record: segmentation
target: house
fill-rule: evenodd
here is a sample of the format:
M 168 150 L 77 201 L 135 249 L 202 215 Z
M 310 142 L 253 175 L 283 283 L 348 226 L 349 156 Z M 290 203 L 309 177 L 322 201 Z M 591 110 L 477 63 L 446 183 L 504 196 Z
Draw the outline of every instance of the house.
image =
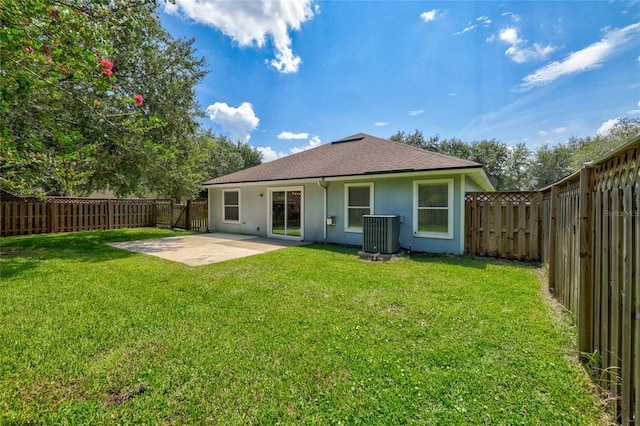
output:
M 212 232 L 240 233 L 263 237 L 357 245 L 363 242 L 363 214 L 386 214 L 400 216 L 400 246 L 417 251 L 459 253 L 464 252 L 464 197 L 466 191 L 490 191 L 494 189 L 481 164 L 448 156 L 360 133 L 352 136 L 247 169 L 212 179 L 203 183 L 209 192 L 209 225 Z

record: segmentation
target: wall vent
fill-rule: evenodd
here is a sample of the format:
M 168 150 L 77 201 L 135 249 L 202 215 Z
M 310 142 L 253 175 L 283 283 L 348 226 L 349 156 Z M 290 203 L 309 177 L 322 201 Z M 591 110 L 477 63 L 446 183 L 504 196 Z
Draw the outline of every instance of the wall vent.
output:
M 399 234 L 400 225 L 399 217 L 395 215 L 363 215 L 363 251 L 369 253 L 392 254 L 400 251 Z

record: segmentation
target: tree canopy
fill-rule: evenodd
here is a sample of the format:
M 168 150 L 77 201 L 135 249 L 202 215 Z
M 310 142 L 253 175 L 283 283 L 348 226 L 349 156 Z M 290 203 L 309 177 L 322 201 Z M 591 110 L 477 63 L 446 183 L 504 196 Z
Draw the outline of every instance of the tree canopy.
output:
M 614 151 L 640 134 L 640 119 L 621 118 L 612 127 L 608 133 L 579 138 L 573 137 L 566 142 L 554 146 L 542 145 L 532 152 L 523 142 L 511 147 L 495 139 L 465 142 L 457 138 L 441 139 L 438 134 L 427 139 L 419 129 L 410 134 L 400 130 L 390 137 L 391 140 L 456 157 L 482 163 L 497 190 L 530 190 L 544 187 L 560 180 L 577 170 L 586 162 L 596 161 Z
M 195 98 L 195 88 L 205 74 L 205 61 L 197 56 L 191 40 L 175 39 L 163 28 L 155 14 L 156 2 L 152 0 L 117 0 L 106 2 L 99 0 L 4 0 L 0 6 L 0 187 L 17 193 L 38 194 L 82 195 L 95 190 L 110 189 L 120 196 L 153 193 L 178 199 L 196 193 L 202 180 L 211 176 L 203 165 L 222 160 L 211 157 L 211 145 L 204 141 L 198 119 L 204 115 Z M 241 156 L 235 166 L 260 162 L 260 153 L 239 143 L 231 155 Z

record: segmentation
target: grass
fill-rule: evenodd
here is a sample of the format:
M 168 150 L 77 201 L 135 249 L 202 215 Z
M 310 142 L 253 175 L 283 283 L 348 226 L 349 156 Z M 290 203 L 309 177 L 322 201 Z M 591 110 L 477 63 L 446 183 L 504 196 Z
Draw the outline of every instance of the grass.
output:
M 604 415 L 584 373 L 574 361 L 574 331 L 565 320 L 559 321 L 542 295 L 537 271 L 527 266 L 461 258 L 403 258 L 389 262 L 370 262 L 359 259 L 353 249 L 319 245 L 293 247 L 261 255 L 195 268 L 149 256 L 119 251 L 103 243 L 175 235 L 170 231 L 141 229 L 7 238 L 1 240 L 0 268 L 0 424 L 414 424 L 599 424 Z

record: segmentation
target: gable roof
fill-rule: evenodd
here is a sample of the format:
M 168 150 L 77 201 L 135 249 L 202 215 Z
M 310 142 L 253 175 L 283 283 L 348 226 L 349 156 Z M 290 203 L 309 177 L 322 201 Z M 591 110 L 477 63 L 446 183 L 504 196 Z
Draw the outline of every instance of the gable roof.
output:
M 379 138 L 362 133 L 358 134 L 250 168 L 202 182 L 206 185 L 318 178 L 357 176 L 361 175 L 469 168 L 482 168 L 481 164 L 425 150 L 401 143 Z

